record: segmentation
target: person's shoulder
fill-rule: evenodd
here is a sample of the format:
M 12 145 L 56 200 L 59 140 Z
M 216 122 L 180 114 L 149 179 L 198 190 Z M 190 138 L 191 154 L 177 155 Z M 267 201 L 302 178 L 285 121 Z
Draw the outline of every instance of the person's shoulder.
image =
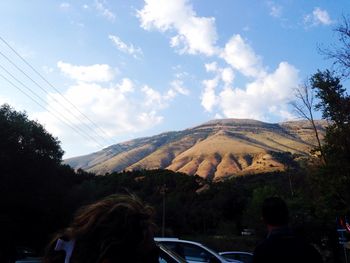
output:
M 270 239 L 265 239 L 260 242 L 259 242 L 255 248 L 253 254 L 253 258 L 256 259 L 252 261 L 255 262 L 264 262 L 257 259 L 263 259 L 264 258 L 270 254 L 272 252 L 269 250 L 273 249 L 273 245 Z

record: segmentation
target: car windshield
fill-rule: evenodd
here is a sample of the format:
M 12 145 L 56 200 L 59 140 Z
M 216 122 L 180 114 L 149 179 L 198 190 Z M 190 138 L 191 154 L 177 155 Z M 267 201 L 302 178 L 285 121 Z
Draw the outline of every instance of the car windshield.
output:
M 158 245 L 160 249 L 159 262 L 160 263 L 185 263 L 186 261 L 179 255 L 174 251 L 161 244 L 158 243 L 157 245 Z

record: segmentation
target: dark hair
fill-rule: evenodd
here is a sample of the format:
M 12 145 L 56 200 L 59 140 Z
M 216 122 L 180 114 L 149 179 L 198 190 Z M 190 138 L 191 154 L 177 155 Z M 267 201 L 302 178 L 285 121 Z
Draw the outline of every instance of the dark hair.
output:
M 65 240 L 74 240 L 75 244 L 70 263 L 81 262 L 87 263 L 92 262 L 98 262 L 105 258 L 116 260 L 123 262 L 138 262 L 134 259 L 138 256 L 138 250 L 149 234 L 150 229 L 153 225 L 152 219 L 154 212 L 153 208 L 145 204 L 135 196 L 131 195 L 112 195 L 102 200 L 79 209 L 69 227 L 58 233 L 52 240 L 48 247 L 44 262 L 49 263 L 64 262 L 65 253 L 61 251 L 55 251 L 54 249 L 58 238 Z M 153 240 L 153 235 L 149 240 Z
M 288 215 L 289 215 L 287 206 L 285 202 L 281 198 L 277 197 L 270 197 L 266 199 L 265 199 L 262 206 L 262 216 L 264 220 L 265 223 L 274 226 L 280 226 L 287 225 L 288 223 Z

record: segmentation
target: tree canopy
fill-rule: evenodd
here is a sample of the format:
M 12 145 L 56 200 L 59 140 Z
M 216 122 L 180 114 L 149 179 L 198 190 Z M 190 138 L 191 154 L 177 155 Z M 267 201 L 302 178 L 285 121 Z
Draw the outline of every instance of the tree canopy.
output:
M 345 77 L 350 77 L 350 17 L 344 15 L 343 20 L 334 30 L 338 37 L 338 43 L 334 44 L 330 48 L 322 49 L 320 50 L 323 55 L 327 58 L 332 60 L 338 71 Z
M 0 147 L 1 151 L 0 160 L 2 167 L 6 166 L 15 165 L 19 160 L 22 162 L 28 159 L 32 160 L 49 161 L 56 164 L 60 163 L 63 155 L 63 151 L 59 145 L 59 141 L 46 131 L 42 125 L 35 121 L 29 120 L 26 113 L 19 112 L 12 109 L 9 105 L 5 104 L 0 107 Z
M 66 200 L 65 195 L 71 186 L 74 173 L 72 169 L 61 164 L 63 152 L 60 146 L 59 141 L 46 131 L 42 125 L 35 121 L 29 120 L 28 116 L 23 112 L 16 111 L 7 104 L 0 106 L 0 224 L 2 228 L 0 241 L 7 242 L 5 239 L 10 237 L 14 239 L 17 244 L 25 243 L 29 239 L 35 237 L 31 242 L 42 242 L 50 229 L 55 229 L 59 223 L 57 220 L 65 222 L 64 215 L 61 209 L 54 208 L 65 204 Z

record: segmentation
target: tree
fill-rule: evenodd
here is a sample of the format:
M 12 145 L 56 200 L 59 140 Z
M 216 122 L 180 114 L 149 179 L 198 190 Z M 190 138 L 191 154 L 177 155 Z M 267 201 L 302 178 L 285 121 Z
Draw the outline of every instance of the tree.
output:
M 317 200 L 320 201 L 315 204 L 316 211 L 322 211 L 321 216 L 329 220 L 335 216 L 349 213 L 350 194 L 349 190 L 350 184 L 350 166 L 349 162 L 350 158 L 350 98 L 341 84 L 340 77 L 335 76 L 335 73 L 328 70 L 323 71 L 319 71 L 312 76 L 310 80 L 311 86 L 315 93 L 315 97 L 319 100 L 315 107 L 316 110 L 322 111 L 322 116 L 327 120 L 329 124 L 326 129 L 326 134 L 324 139 L 323 150 L 327 159 L 327 165 L 319 169 L 315 175 L 314 180 L 314 187 L 319 192 Z
M 74 175 L 74 171 L 61 165 L 63 152 L 59 144 L 59 141 L 46 131 L 42 125 L 35 121 L 29 120 L 25 113 L 16 111 L 7 104 L 0 106 L 0 208 L 1 206 L 0 218 L 6 218 L 8 223 L 2 226 L 6 231 L 14 230 L 9 233 L 18 244 L 28 244 L 42 246 L 51 231 L 68 219 L 64 219 L 66 202 L 65 195 L 68 195 L 70 185 L 72 180 L 68 180 L 69 176 Z
M 330 123 L 326 129 L 325 144 L 323 148 L 327 158 L 327 160 L 331 158 L 333 162 L 342 163 L 342 165 L 346 165 L 350 159 L 350 97 L 346 93 L 345 88 L 341 85 L 339 77 L 334 76 L 334 73 L 328 70 L 322 71 L 324 72 L 319 71 L 310 78 L 312 88 L 315 92 L 315 96 L 320 100 L 315 106 L 315 110 L 322 110 L 322 116 Z
M 334 45 L 330 48 L 324 49 L 320 49 L 321 54 L 325 55 L 325 58 L 332 59 L 334 64 L 339 70 L 344 77 L 350 77 L 350 16 L 343 16 L 343 23 L 338 26 L 334 30 L 337 34 L 339 38 L 339 45 Z
M 14 111 L 9 105 L 5 104 L 0 107 L 0 128 L 1 126 L 0 135 L 0 167 L 7 167 L 10 169 L 15 168 L 19 163 L 23 163 L 23 161 L 46 161 L 55 164 L 60 164 L 63 152 L 59 144 L 59 141 L 46 131 L 42 125 L 34 121 L 29 120 L 25 113 Z
M 297 86 L 299 87 L 295 89 L 295 96 L 296 100 L 292 101 L 291 104 L 294 109 L 296 112 L 300 117 L 309 121 L 313 129 L 317 143 L 318 146 L 316 150 L 320 151 L 322 160 L 323 160 L 324 164 L 326 164 L 326 160 L 322 147 L 321 142 L 317 128 L 315 122 L 313 114 L 314 106 L 314 91 L 313 91 L 308 83 L 306 83 L 303 85 Z

